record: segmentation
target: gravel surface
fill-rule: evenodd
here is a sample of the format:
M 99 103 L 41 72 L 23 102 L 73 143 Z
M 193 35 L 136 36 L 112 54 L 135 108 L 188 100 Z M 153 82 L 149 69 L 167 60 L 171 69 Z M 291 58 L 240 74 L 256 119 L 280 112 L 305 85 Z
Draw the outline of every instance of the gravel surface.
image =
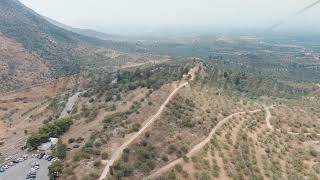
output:
M 13 166 L 6 170 L 5 172 L 1 173 L 0 174 L 0 180 L 25 180 L 27 176 L 27 175 L 31 168 L 31 164 L 34 162 L 39 162 L 40 166 L 39 170 L 37 172 L 36 176 L 36 180 L 49 180 L 48 173 L 48 166 L 52 163 L 44 159 L 32 158 L 30 158 Z
M 61 112 L 60 117 L 61 118 L 65 118 L 69 116 L 69 112 L 71 112 L 75 104 L 79 98 L 79 96 L 81 93 L 82 92 L 77 92 L 77 93 L 70 97 L 68 100 L 67 104 L 65 106 L 64 110 Z

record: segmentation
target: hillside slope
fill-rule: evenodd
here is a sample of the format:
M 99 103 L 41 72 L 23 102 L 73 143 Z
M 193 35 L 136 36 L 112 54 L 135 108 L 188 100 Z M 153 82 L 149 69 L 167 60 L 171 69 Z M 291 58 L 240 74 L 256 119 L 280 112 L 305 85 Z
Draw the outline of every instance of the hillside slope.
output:
M 56 26 L 52 24 L 16 0 L 2 0 L 0 3 L 0 31 L 6 36 L 22 44 L 28 51 L 37 53 L 42 58 L 46 60 L 57 76 L 76 73 L 80 70 L 76 61 L 78 59 L 76 48 L 83 46 L 96 47 L 107 47 L 111 42 L 104 41 L 74 33 Z
M 0 39 L 2 47 L 0 54 L 1 59 L 0 64 L 1 64 L 0 81 L 4 85 L 0 87 L 0 92 L 18 89 L 54 78 L 57 78 L 79 73 L 79 72 L 87 70 L 89 66 L 95 66 L 98 62 L 100 67 L 109 70 L 114 70 L 112 59 L 104 52 L 109 52 L 110 49 L 119 50 L 128 50 L 134 52 L 130 48 L 135 47 L 128 44 L 111 41 L 107 41 L 96 38 L 78 34 L 52 24 L 43 17 L 16 0 L 0 0 Z M 10 69 L 10 73 L 7 73 L 8 69 Z
M 37 84 L 51 78 L 51 76 L 48 65 L 46 64 L 44 60 L 37 55 L 29 53 L 27 50 L 22 47 L 22 45 L 13 40 L 6 37 L 0 33 L 0 82 L 1 86 L 0 91 L 9 91 L 21 87 L 25 86 L 29 86 L 33 84 Z

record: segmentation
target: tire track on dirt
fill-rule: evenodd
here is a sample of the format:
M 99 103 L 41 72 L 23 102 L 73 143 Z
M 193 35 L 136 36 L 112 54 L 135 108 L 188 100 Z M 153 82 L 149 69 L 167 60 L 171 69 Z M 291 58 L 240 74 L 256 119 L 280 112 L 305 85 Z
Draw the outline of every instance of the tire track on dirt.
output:
M 99 179 L 100 180 L 102 180 L 106 178 L 109 173 L 110 168 L 121 156 L 124 149 L 126 148 L 148 128 L 154 121 L 158 119 L 158 118 L 161 114 L 167 105 L 178 91 L 189 84 L 188 80 L 187 82 L 184 82 L 174 89 L 165 101 L 160 107 L 156 114 L 151 117 L 138 132 L 134 134 L 115 151 L 112 155 L 110 159 L 111 160 L 108 160 L 107 164 L 104 169 Z M 194 80 L 194 77 L 196 72 L 199 68 L 199 66 L 197 66 L 190 70 L 191 71 L 187 74 L 190 75 L 191 75 L 190 81 Z
M 272 125 L 270 121 L 270 120 L 272 117 L 272 115 L 270 111 L 270 108 L 274 108 L 274 106 L 267 107 L 265 106 L 264 108 L 267 115 L 266 120 L 265 118 L 268 128 L 272 131 L 277 130 L 275 131 L 281 132 L 281 130 L 279 129 L 275 129 Z M 291 135 L 298 135 L 302 133 L 297 133 L 289 131 L 287 132 L 285 132 Z M 320 136 L 320 134 L 308 133 L 304 133 L 302 134 L 307 136 L 309 135 L 313 135 Z
M 205 145 L 209 143 L 211 139 L 218 129 L 219 129 L 227 122 L 234 117 L 236 117 L 236 116 L 245 114 L 248 112 L 243 111 L 244 112 L 239 112 L 232 114 L 220 121 L 218 123 L 211 131 L 207 138 L 202 141 L 191 149 L 186 155 L 189 159 L 190 158 L 201 150 Z M 143 179 L 154 179 L 160 176 L 172 168 L 176 165 L 183 162 L 183 158 L 179 158 L 166 165 L 155 172 L 149 176 Z M 257 113 L 263 111 L 260 109 L 256 109 L 258 110 L 250 111 L 249 112 L 251 114 Z

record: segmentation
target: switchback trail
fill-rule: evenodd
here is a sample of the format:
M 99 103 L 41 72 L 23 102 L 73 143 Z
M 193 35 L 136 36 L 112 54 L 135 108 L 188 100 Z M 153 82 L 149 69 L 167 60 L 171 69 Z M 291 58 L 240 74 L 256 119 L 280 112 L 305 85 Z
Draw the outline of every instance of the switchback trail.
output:
M 117 149 L 113 153 L 110 159 L 111 160 L 108 160 L 107 164 L 104 169 L 99 179 L 99 180 L 103 180 L 108 175 L 110 168 L 121 156 L 124 149 L 126 148 L 149 127 L 161 114 L 165 108 L 166 106 L 178 91 L 189 84 L 189 82 L 182 82 L 178 87 L 174 89 L 165 101 L 160 107 L 156 114 L 153 115 L 144 125 L 138 132 L 134 134 L 130 137 Z M 198 69 L 199 68 L 197 65 L 196 67 L 190 70 L 189 75 L 191 75 L 190 81 L 192 81 L 194 79 L 195 73 Z
M 189 159 L 190 158 L 201 150 L 205 145 L 209 143 L 213 136 L 216 132 L 219 129 L 228 121 L 234 117 L 239 115 L 246 114 L 246 112 L 239 112 L 231 115 L 218 122 L 218 123 L 211 131 L 207 138 L 202 141 L 191 149 L 186 155 Z M 144 179 L 154 179 L 160 176 L 172 168 L 176 165 L 183 162 L 183 158 L 179 158 L 166 165 L 155 172 L 149 176 Z M 263 111 L 260 109 L 256 109 L 258 110 L 250 111 L 248 112 L 251 114 L 257 113 Z
M 270 120 L 272 117 L 272 115 L 270 111 L 270 107 L 271 108 L 275 107 L 273 106 L 269 107 L 265 107 L 265 111 L 267 115 L 266 118 L 266 122 L 268 127 L 271 131 L 276 130 L 276 131 L 281 132 L 281 130 L 280 129 L 276 129 L 271 125 Z M 313 135 L 320 136 L 320 134 L 306 133 L 304 133 L 302 134 L 307 136 L 309 135 Z M 301 133 L 297 133 L 288 131 L 287 133 L 293 135 L 298 135 Z

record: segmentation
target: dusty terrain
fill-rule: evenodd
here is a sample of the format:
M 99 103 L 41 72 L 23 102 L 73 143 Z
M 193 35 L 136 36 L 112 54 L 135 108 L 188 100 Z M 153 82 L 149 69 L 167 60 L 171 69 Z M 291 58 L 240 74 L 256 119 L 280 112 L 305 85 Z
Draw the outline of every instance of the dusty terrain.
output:
M 46 81 L 50 79 L 50 75 L 49 68 L 45 61 L 37 55 L 31 53 L 24 49 L 22 45 L 18 43 L 13 40 L 6 37 L 0 33 L 0 84 L 1 84 L 0 88 L 0 92 L 9 91 L 13 89 L 21 88 Z
M 294 107 L 285 105 L 275 106 L 268 106 L 262 107 L 253 113 L 241 113 L 234 117 L 231 116 L 228 122 L 221 126 L 205 144 L 195 146 L 196 151 L 191 150 L 185 155 L 189 158 L 180 158 L 169 163 L 151 174 L 147 179 L 153 179 L 160 176 L 164 178 L 195 179 L 232 179 L 236 177 L 242 179 L 250 178 L 254 177 L 260 179 L 301 179 L 304 177 L 308 179 L 319 179 L 319 163 L 317 159 L 319 146 L 319 138 L 312 128 L 319 126 L 308 123 L 308 107 L 301 107 L 297 110 L 292 111 L 298 104 Z M 305 130 L 299 133 L 291 132 L 289 127 L 290 121 L 295 121 L 292 117 L 306 116 L 300 119 L 299 129 Z M 317 113 L 313 112 L 313 116 Z M 315 119 L 320 115 L 316 115 Z M 214 129 L 220 127 L 216 126 Z
M 77 80 L 73 77 L 69 78 L 61 78 L 61 79 L 40 85 L 34 86 L 34 87 L 8 93 L 2 95 L 0 99 L 0 125 L 1 129 L 0 134 L 0 141 L 3 143 L 0 147 L 0 151 L 2 159 L 9 156 L 21 154 L 21 148 L 25 145 L 28 135 L 38 130 L 38 128 L 42 126 L 44 120 L 47 120 L 53 113 L 48 107 L 52 98 L 59 94 L 67 91 L 73 88 Z

